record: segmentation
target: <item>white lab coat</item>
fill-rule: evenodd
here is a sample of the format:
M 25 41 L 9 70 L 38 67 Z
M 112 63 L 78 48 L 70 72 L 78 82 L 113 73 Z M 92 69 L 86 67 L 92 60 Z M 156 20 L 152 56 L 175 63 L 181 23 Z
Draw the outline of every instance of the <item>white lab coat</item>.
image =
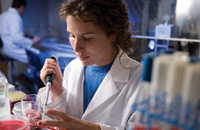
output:
M 100 85 L 85 112 L 83 114 L 83 93 L 84 71 L 84 67 L 79 59 L 73 60 L 67 67 L 64 72 L 63 85 L 65 89 L 63 93 L 54 101 L 48 104 L 48 109 L 55 109 L 63 111 L 68 114 L 74 117 L 100 124 L 101 130 L 122 130 L 126 129 L 129 130 L 129 127 L 132 127 L 133 119 L 135 111 L 133 113 L 131 106 L 138 101 L 138 97 L 140 96 L 142 82 L 140 81 L 141 75 L 142 65 L 136 61 L 131 59 L 124 53 L 121 58 L 121 62 L 124 67 L 133 67 L 130 69 L 126 69 L 121 66 L 119 62 L 119 55 L 123 52 L 120 49 L 120 53 L 117 56 L 110 70 Z M 44 94 L 45 96 L 45 88 L 42 88 L 39 92 L 40 95 L 43 96 L 43 100 L 45 99 Z
M 32 39 L 24 37 L 24 30 L 22 18 L 15 8 L 10 8 L 0 16 L 0 35 L 3 42 L 3 48 L 1 49 L 2 53 L 12 58 L 24 63 L 28 63 L 28 60 L 25 49 L 23 48 L 30 48 L 33 44 L 33 43 Z

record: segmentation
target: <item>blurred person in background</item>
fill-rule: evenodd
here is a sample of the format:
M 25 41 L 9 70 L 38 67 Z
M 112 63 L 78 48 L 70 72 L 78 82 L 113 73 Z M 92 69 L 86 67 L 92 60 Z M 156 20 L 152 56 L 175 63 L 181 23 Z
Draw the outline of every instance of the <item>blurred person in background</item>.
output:
M 26 53 L 26 49 L 28 49 L 32 47 L 32 45 L 37 43 L 40 41 L 40 37 L 36 36 L 31 39 L 27 37 L 25 37 L 23 23 L 22 17 L 25 11 L 27 3 L 25 0 L 13 0 L 12 3 L 12 7 L 10 8 L 5 12 L 0 15 L 0 36 L 3 43 L 3 48 L 2 46 L 1 52 L 2 54 L 7 56 L 20 62 L 24 63 L 28 63 L 28 58 Z

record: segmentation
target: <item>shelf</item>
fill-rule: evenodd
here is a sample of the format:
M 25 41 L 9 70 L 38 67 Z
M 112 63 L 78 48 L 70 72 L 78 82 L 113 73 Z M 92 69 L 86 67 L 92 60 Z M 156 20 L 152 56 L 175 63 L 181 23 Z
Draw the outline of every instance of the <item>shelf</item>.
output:
M 133 38 L 140 39 L 149 39 L 162 40 L 176 41 L 190 42 L 196 42 L 200 43 L 200 40 L 196 39 L 192 39 L 180 38 L 171 38 L 157 37 L 150 36 L 136 35 L 132 35 Z

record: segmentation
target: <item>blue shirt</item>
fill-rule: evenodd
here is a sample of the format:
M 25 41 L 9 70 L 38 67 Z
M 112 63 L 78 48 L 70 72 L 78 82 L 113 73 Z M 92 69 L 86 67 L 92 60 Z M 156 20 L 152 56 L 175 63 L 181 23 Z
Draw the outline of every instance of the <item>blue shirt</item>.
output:
M 109 64 L 104 66 L 99 67 L 95 66 L 85 66 L 84 71 L 85 76 L 84 85 L 84 111 L 85 111 L 87 107 L 94 95 L 99 86 L 106 75 L 110 69 L 112 65 L 113 62 Z

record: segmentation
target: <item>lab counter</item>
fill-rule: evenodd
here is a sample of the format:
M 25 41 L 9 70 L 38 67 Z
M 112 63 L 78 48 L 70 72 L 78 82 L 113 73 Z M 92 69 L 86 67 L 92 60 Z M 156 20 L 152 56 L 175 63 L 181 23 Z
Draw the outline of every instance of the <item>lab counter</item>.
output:
M 40 50 L 51 50 L 62 51 L 66 52 L 67 51 L 74 52 L 72 47 L 71 44 L 67 43 L 61 43 L 53 42 L 55 43 L 49 42 L 41 42 L 39 43 L 35 45 L 34 44 L 34 48 L 36 48 Z
M 71 45 L 68 43 L 58 43 L 41 42 L 37 44 L 32 47 L 35 47 L 30 50 L 30 51 L 36 54 L 37 54 L 40 59 L 43 65 L 44 63 L 46 58 L 48 58 L 53 55 L 56 56 L 62 71 L 63 72 L 68 63 L 72 60 L 76 58 L 77 58 L 76 54 L 75 54 L 73 49 Z

